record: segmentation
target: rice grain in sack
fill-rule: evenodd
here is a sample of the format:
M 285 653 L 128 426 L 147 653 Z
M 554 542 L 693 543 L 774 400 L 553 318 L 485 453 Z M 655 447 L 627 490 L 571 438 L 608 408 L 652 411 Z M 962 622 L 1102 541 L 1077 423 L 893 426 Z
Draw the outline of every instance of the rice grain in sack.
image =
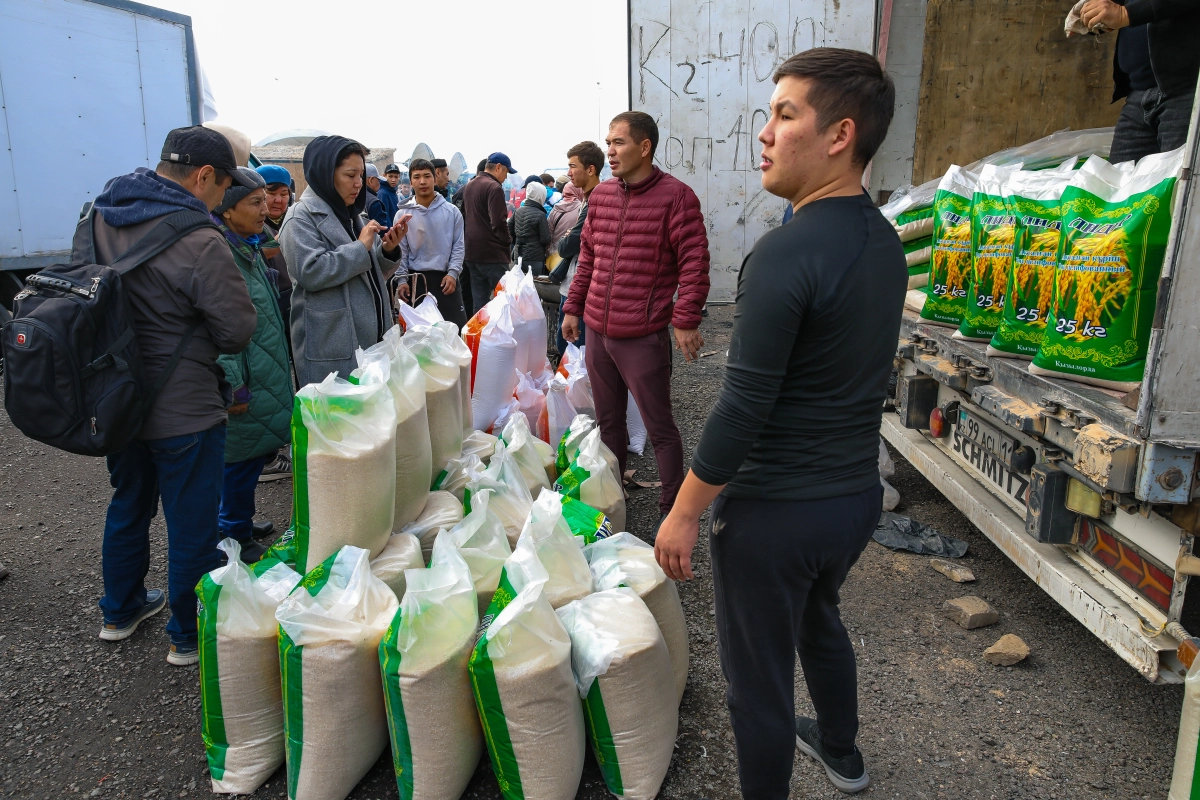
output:
M 921 311 L 921 318 L 926 322 L 958 328 L 966 312 L 969 275 L 971 265 L 971 203 L 978 180 L 978 175 L 955 165 L 949 168 L 939 185 L 934 203 L 933 247 L 927 299 Z
M 550 482 L 547 478 L 546 468 L 541 451 L 534 445 L 537 440 L 531 433 L 525 415 L 517 415 L 509 419 L 500 436 L 506 447 L 506 451 L 518 468 L 531 494 L 536 493 L 541 489 L 550 487 Z
M 689 665 L 688 635 L 685 618 L 675 582 L 667 577 L 655 559 L 654 548 L 628 533 L 622 532 L 584 547 L 584 552 L 593 574 L 595 588 L 597 592 L 624 586 L 633 589 L 646 604 L 660 627 L 670 655 L 677 701 L 681 699 L 686 687 Z
M 592 750 L 608 789 L 614 796 L 628 800 L 652 800 L 657 796 L 671 763 L 678 727 L 678 704 L 675 698 L 670 658 L 662 634 L 646 604 L 630 588 L 616 588 L 593 594 L 559 609 L 557 613 L 571 639 L 573 670 L 580 695 L 584 701 L 584 714 Z
M 357 386 L 331 374 L 321 384 L 309 384 L 296 393 L 292 424 L 293 456 L 293 537 L 297 571 L 308 572 L 347 544 L 361 547 L 378 556 L 393 531 L 396 483 L 396 418 L 394 402 L 385 380 L 377 376 Z M 377 371 L 378 366 L 369 366 L 365 371 Z
M 499 582 L 504 563 L 512 552 L 503 526 L 498 517 L 489 508 L 490 490 L 484 490 L 472 497 L 472 509 L 460 523 L 442 535 L 437 536 L 434 545 L 434 556 L 436 557 L 439 542 L 444 541 L 457 549 L 470 569 L 475 589 L 480 617 L 484 615 Z
M 473 431 L 463 439 L 463 455 L 475 455 L 486 464 L 494 454 L 498 437 L 482 431 Z
M 971 267 L 968 274 L 967 301 L 959 333 L 964 339 L 989 342 L 1001 319 L 1014 250 L 1016 219 L 1006 200 L 1008 178 L 1017 171 L 1018 167 L 999 167 L 989 164 L 982 168 L 972 199 L 971 224 Z
M 615 476 L 609 464 L 601 453 L 600 431 L 597 427 L 585 437 L 570 468 L 560 475 L 554 487 L 555 491 L 579 500 L 601 511 L 610 519 L 615 530 L 625 531 L 626 507 L 622 485 Z
M 387 585 L 395 595 L 398 601 L 402 601 L 406 590 L 406 571 L 425 567 L 425 562 L 422 552 L 422 544 L 419 538 L 413 534 L 401 531 L 392 535 L 383 551 L 370 561 L 370 569 L 373 575 Z
M 567 381 L 556 373 L 546 389 L 545 402 L 535 430 L 538 438 L 554 446 L 558 445 L 562 438 L 564 432 L 578 413 L 567 397 L 568 387 Z
M 461 453 L 463 436 L 462 407 L 459 385 L 461 369 L 446 343 L 444 332 L 432 327 L 413 328 L 401 338 L 401 342 L 416 358 L 425 377 L 426 398 L 432 454 L 433 474 L 439 473 L 450 459 L 457 457 Z
M 1169 152 L 1144 157 L 1130 170 L 1128 164 L 1113 166 L 1097 156 L 1090 157 L 1063 192 L 1061 203 L 1062 252 L 1057 266 L 1053 306 L 1043 342 L 1029 369 L 1036 374 L 1068 378 L 1114 390 L 1129 391 L 1139 386 L 1144 376 L 1146 355 L 1155 309 L 1158 285 L 1170 230 L 1177 180 L 1183 165 L 1183 147 Z
M 485 467 L 481 460 L 473 454 L 467 454 L 459 458 L 451 459 L 434 480 L 432 490 L 450 492 L 462 502 L 465 488 L 471 479 L 473 474 L 483 472 Z
M 629 441 L 628 449 L 640 456 L 644 454 L 647 437 L 647 430 L 633 395 L 629 391 L 627 402 L 627 429 Z
M 424 374 L 414 356 L 402 345 L 398 327 L 394 326 L 386 332 L 382 341 L 366 350 L 359 349 L 355 354 L 360 368 L 352 374 L 360 383 L 372 373 L 363 374 L 362 368 L 371 363 L 379 364 L 380 370 L 376 374 L 384 374 L 395 404 L 397 421 L 396 432 L 396 493 L 393 529 L 398 530 L 415 519 L 426 503 L 433 474 Z
M 472 393 L 472 417 L 474 428 L 481 430 L 489 430 L 504 408 L 512 400 L 518 377 L 516 366 L 517 354 L 517 344 L 514 338 L 508 296 L 502 294 L 488 303 L 486 309 L 489 314 L 488 322 L 479 335 L 478 346 L 474 359 Z
M 522 583 L 517 570 L 508 576 L 520 586 L 496 613 L 475 645 L 469 664 L 472 686 L 493 770 L 504 800 L 572 800 L 578 791 L 585 755 L 584 715 L 571 668 L 570 639 L 543 592 L 545 577 L 544 569 L 539 580 Z
M 441 331 L 446 340 L 450 352 L 458 363 L 460 368 L 460 380 L 459 384 L 463 413 L 463 425 L 464 437 L 474 430 L 471 417 L 471 376 L 472 354 L 460 334 L 458 327 L 452 322 L 444 321 L 433 326 Z
M 518 264 L 508 271 L 501 280 L 500 286 L 511 302 L 513 334 L 517 346 L 515 367 L 519 373 L 537 375 L 547 366 L 547 325 L 544 311 L 531 274 L 524 272 Z
M 279 627 L 279 655 L 284 701 L 284 722 L 289 800 L 339 800 L 346 797 L 370 770 L 389 743 L 377 648 L 399 605 L 392 591 L 370 573 L 368 551 L 348 545 L 310 571 L 275 612 Z
M 469 569 L 454 547 L 442 547 L 429 569 L 412 570 L 408 578 L 408 590 L 381 643 L 379 652 L 394 770 L 401 800 L 459 800 L 471 779 L 483 752 L 483 738 L 467 668 L 478 628 L 477 604 Z
M 464 492 L 464 506 L 469 512 L 472 507 L 472 498 L 483 489 L 491 490 L 489 508 L 502 523 L 510 547 L 514 547 L 523 528 L 533 502 L 532 496 L 520 471 L 507 449 L 503 441 L 498 441 L 495 452 L 488 467 L 480 472 L 473 472 Z
M 1008 181 L 1007 201 L 1016 219 L 1015 250 L 1000 324 L 987 349 L 988 355 L 1016 357 L 1031 361 L 1043 339 L 1053 296 L 1055 271 L 1060 251 L 1061 228 L 1060 210 L 1061 196 L 1073 174 L 1069 171 L 1018 171 Z
M 546 571 L 548 579 L 543 592 L 553 608 L 559 608 L 593 592 L 593 578 L 581 548 L 582 543 L 574 537 L 564 516 L 560 495 L 545 488 L 534 503 L 513 553 L 513 559 L 518 558 L 518 553 L 534 553 Z
M 442 529 L 450 529 L 462 521 L 464 514 L 462 505 L 458 498 L 448 491 L 432 491 L 426 506 L 416 520 L 400 532 L 415 535 L 421 543 L 423 563 L 429 563 L 432 553 L 434 542 Z
M 279 680 L 279 659 L 274 611 L 280 601 L 301 577 L 278 560 L 260 564 L 265 577 L 261 579 L 240 560 L 241 546 L 236 540 L 227 538 L 217 546 L 229 556 L 227 565 L 204 575 L 196 589 L 198 600 L 198 622 L 203 735 L 213 793 L 250 794 L 260 787 L 284 761 L 283 711 Z

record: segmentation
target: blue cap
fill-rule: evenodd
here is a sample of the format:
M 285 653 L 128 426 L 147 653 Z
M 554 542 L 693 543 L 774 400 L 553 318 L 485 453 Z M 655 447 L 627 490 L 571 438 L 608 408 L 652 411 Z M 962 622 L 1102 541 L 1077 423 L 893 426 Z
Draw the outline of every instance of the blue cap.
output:
M 256 171 L 264 180 L 268 186 L 278 184 L 290 187 L 294 184 L 291 174 L 284 167 L 276 165 L 265 164 L 258 167 Z
M 508 156 L 501 152 L 495 152 L 490 154 L 487 159 L 488 163 L 499 164 L 506 167 L 510 173 L 515 173 L 516 171 L 513 167 Z

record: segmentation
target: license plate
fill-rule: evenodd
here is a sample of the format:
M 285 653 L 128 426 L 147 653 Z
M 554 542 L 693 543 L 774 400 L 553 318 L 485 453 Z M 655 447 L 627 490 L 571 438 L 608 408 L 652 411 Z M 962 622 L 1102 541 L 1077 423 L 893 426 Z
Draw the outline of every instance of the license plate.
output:
M 1000 432 L 997 428 L 960 408 L 958 422 L 953 432 L 952 450 L 976 474 L 988 484 L 1022 508 L 1026 507 L 1029 475 L 1015 472 L 1009 467 L 1012 455 L 1018 445 L 1015 439 Z

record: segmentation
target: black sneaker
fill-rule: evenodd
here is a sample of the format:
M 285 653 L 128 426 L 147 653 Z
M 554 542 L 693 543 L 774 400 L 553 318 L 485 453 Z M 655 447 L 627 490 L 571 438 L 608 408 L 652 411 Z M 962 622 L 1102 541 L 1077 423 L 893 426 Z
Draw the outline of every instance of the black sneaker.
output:
M 252 522 L 252 534 L 254 539 L 259 540 L 269 537 L 274 531 L 274 526 L 272 521 L 264 521 L 262 522 Z
M 267 551 L 267 546 L 252 539 L 245 542 L 241 543 L 241 559 L 243 563 L 248 565 L 253 564 L 259 561 Z
M 129 620 L 120 624 L 105 622 L 99 632 L 99 639 L 107 641 L 121 641 L 132 635 L 141 622 L 155 615 L 164 609 L 167 604 L 166 594 L 160 589 L 147 590 L 145 603 L 139 611 Z
M 816 720 L 805 717 L 797 717 L 795 722 L 797 749 L 821 763 L 829 779 L 838 790 L 852 794 L 862 791 L 869 785 L 870 779 L 866 771 L 861 753 L 856 746 L 852 754 L 839 758 L 834 758 L 825 753 L 822 744 L 820 731 Z
M 292 465 L 290 456 L 285 452 L 281 450 L 275 459 L 269 464 L 265 466 L 257 482 L 268 482 L 292 477 Z

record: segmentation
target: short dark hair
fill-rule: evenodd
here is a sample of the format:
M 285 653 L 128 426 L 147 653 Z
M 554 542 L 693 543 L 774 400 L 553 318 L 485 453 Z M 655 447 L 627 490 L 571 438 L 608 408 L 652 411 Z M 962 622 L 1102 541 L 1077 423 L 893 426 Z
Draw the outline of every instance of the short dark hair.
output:
M 548 186 L 554 185 L 555 179 L 551 174 L 547 173 L 542 173 L 539 177 L 540 181 L 544 184 Z
M 488 163 L 487 159 L 485 158 L 478 163 L 477 168 L 477 174 L 484 172 Z
M 161 176 L 178 182 L 188 180 L 193 173 L 204 165 L 197 166 L 184 164 L 178 162 L 160 161 L 154 171 Z M 218 185 L 231 176 L 225 169 L 214 166 L 213 168 Z
M 640 143 L 648 138 L 651 143 L 650 157 L 654 156 L 659 139 L 659 133 L 657 125 L 653 118 L 648 113 L 637 111 L 628 111 L 617 115 L 610 123 L 610 128 L 617 123 L 623 122 L 627 124 L 635 142 Z
M 431 175 L 435 174 L 435 169 L 432 163 L 428 160 L 418 158 L 411 161 L 408 166 L 408 171 L 411 181 L 411 178 L 416 171 L 429 171 Z
M 594 167 L 598 176 L 603 169 L 605 158 L 603 150 L 595 143 L 591 141 L 582 141 L 567 151 L 568 159 L 573 157 L 578 159 L 585 168 L 589 166 Z
M 803 78 L 810 81 L 806 100 L 816 110 L 818 127 L 824 131 L 831 125 L 848 118 L 854 121 L 856 132 L 852 159 L 855 164 L 865 166 L 873 157 L 884 140 L 894 113 L 895 86 L 876 58 L 868 53 L 842 48 L 819 47 L 790 56 L 776 71 L 773 77 L 775 84 L 785 77 Z

